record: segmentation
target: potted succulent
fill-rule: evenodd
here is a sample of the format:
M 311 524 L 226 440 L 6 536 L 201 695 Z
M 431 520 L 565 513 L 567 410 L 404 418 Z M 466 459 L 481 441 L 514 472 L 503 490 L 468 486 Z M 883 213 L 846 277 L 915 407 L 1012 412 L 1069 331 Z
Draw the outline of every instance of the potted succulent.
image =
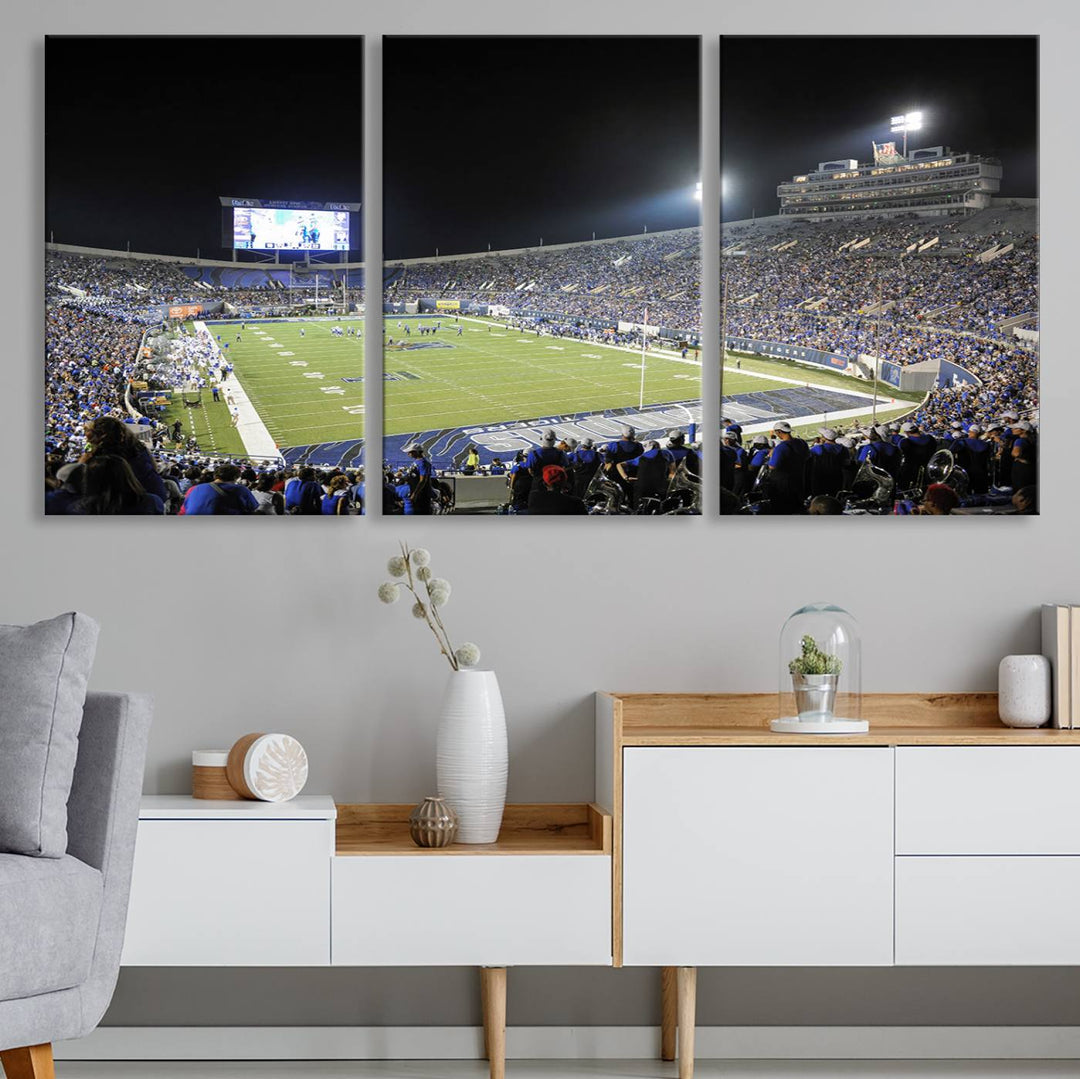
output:
M 838 684 L 843 664 L 837 655 L 824 653 L 813 636 L 806 634 L 801 639 L 801 654 L 789 662 L 788 669 L 792 677 L 797 710 L 800 720 L 829 720 L 833 718 Z

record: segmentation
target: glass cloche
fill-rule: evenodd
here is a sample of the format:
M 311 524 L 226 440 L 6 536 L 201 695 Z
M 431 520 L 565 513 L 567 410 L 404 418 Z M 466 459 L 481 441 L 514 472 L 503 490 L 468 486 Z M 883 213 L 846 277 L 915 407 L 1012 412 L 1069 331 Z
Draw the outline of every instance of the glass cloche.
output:
M 849 612 L 833 604 L 816 603 L 802 607 L 790 616 L 781 630 L 779 644 L 779 717 L 771 722 L 771 730 L 784 733 L 835 734 L 864 733 L 869 725 L 862 717 L 861 669 L 861 640 L 857 622 Z

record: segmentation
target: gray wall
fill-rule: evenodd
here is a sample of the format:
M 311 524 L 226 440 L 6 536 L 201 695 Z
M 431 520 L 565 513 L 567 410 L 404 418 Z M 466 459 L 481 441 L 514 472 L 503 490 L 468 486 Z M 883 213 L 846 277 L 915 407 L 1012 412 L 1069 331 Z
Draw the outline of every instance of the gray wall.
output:
M 1073 121 L 1077 8 L 1038 0 L 1017 6 L 916 0 L 891 8 L 852 2 L 666 0 L 662 5 L 604 0 L 510 4 L 503 0 L 359 4 L 327 0 L 312 10 L 289 0 L 195 0 L 171 6 L 124 0 L 53 0 L 39 6 L 8 6 L 0 49 L 6 159 L 0 177 L 9 235 L 1 270 L 7 311 L 0 389 L 5 490 L 0 581 L 4 621 L 34 620 L 73 607 L 92 613 L 104 623 L 94 687 L 151 690 L 158 698 L 146 790 L 184 791 L 191 748 L 227 745 L 246 730 L 285 728 L 304 740 L 313 762 L 309 789 L 347 800 L 414 800 L 432 788 L 435 714 L 444 676 L 435 653 L 404 609 L 378 606 L 373 593 L 399 537 L 432 548 L 438 570 L 458 586 L 448 613 L 453 633 L 479 642 L 502 682 L 510 723 L 511 800 L 586 800 L 593 794 L 591 700 L 593 690 L 769 691 L 775 688 L 775 636 L 785 615 L 804 601 L 827 598 L 856 611 L 865 630 L 864 687 L 876 691 L 993 689 L 1000 656 L 1037 649 L 1037 604 L 1080 597 L 1075 459 L 1080 362 L 1067 341 L 1074 310 L 1078 144 Z M 1043 517 L 1011 520 L 639 521 L 479 520 L 258 521 L 44 520 L 39 509 L 42 208 L 42 36 L 46 33 L 281 33 L 368 33 L 367 256 L 373 262 L 379 245 L 379 34 L 416 32 L 703 33 L 705 235 L 717 235 L 719 33 L 1038 32 L 1042 33 L 1045 401 Z M 1080 1000 L 1074 971 L 774 971 L 732 970 L 704 975 L 699 1013 L 702 1023 L 1075 1023 Z M 107 1020 L 112 1023 L 454 1023 L 476 1021 L 473 974 L 463 971 L 127 971 Z M 649 971 L 514 971 L 511 1023 L 643 1023 L 655 1021 L 656 980 Z M 718 273 L 711 241 L 705 271 L 706 357 L 716 357 Z M 903 61 L 899 42 L 845 60 L 854 72 Z M 378 437 L 378 355 L 369 355 L 370 435 Z M 216 50 L 193 52 L 193 67 L 236 62 Z M 707 418 L 716 422 L 717 375 L 706 377 Z M 807 74 L 820 67 L 808 42 Z M 132 58 L 133 88 L 143 61 Z

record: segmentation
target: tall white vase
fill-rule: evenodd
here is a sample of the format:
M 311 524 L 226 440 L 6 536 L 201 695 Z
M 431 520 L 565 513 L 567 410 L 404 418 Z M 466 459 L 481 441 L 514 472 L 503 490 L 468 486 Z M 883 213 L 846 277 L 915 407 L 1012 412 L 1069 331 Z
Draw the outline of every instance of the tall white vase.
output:
M 436 762 L 438 792 L 458 816 L 457 843 L 492 843 L 498 838 L 505 803 L 508 765 L 506 722 L 499 686 L 494 671 L 466 669 L 452 672 L 445 693 L 438 725 Z

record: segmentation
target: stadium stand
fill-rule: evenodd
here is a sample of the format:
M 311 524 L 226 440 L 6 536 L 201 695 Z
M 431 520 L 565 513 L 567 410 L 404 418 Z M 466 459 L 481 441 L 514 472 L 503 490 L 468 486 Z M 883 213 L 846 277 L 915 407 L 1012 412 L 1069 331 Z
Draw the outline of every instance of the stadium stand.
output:
M 989 484 L 1013 485 L 1012 450 L 1018 440 L 1024 443 L 1019 475 L 1032 483 L 1039 403 L 1039 287 L 1038 212 L 1033 200 L 999 201 L 969 217 L 931 218 L 911 216 L 842 220 L 767 219 L 726 225 L 723 232 L 724 343 L 750 341 L 817 350 L 824 354 L 902 370 L 918 364 L 935 375 L 924 401 L 904 417 L 940 448 L 956 449 L 955 459 L 981 478 L 984 466 L 972 458 L 988 452 L 995 465 Z M 857 456 L 869 441 L 881 438 L 862 426 L 835 432 Z M 985 494 L 988 485 L 977 477 L 974 494 Z M 885 434 L 898 445 L 902 442 L 898 427 Z M 1014 422 L 1031 426 L 1009 435 Z
M 174 260 L 109 252 L 82 253 L 54 248 L 46 253 L 45 389 L 45 510 L 48 515 L 101 513 L 138 514 L 191 514 L 344 515 L 363 512 L 364 486 L 363 470 L 255 460 L 207 453 L 178 430 L 133 406 L 131 388 L 145 384 L 149 389 L 174 390 L 203 382 L 212 357 L 204 341 L 183 336 L 149 358 L 143 342 L 163 323 L 162 305 L 217 302 L 269 314 L 282 289 L 261 283 L 253 287 L 238 277 L 206 288 L 195 284 L 199 269 Z M 356 273 L 348 281 L 350 303 L 360 300 Z M 296 286 L 302 298 L 314 291 L 314 281 Z M 194 501 L 187 498 L 190 490 L 209 484 Z M 138 474 L 151 460 L 154 472 Z
M 389 265 L 384 273 L 384 298 L 387 303 L 446 299 L 503 306 L 522 319 L 553 312 L 571 322 L 578 319 L 639 323 L 647 306 L 650 323 L 696 338 L 700 335 L 700 229 L 692 228 L 614 239 L 490 253 L 448 257 L 437 260 L 410 260 Z

